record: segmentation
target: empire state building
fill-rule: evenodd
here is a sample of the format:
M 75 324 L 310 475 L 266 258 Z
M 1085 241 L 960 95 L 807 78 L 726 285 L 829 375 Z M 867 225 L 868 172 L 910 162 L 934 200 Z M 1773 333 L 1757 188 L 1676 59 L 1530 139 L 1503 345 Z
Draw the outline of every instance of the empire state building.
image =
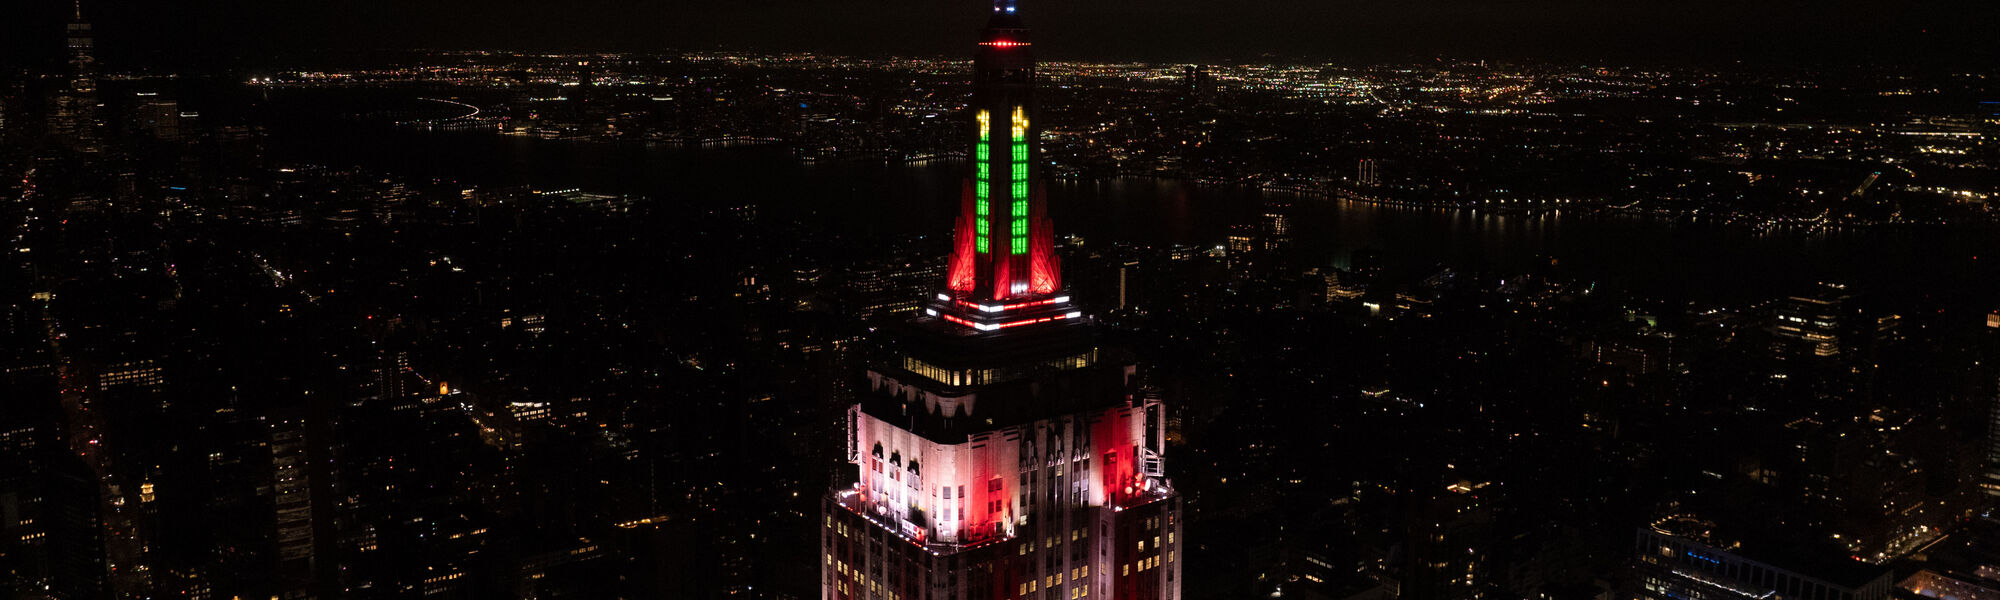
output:
M 1133 363 L 1122 351 L 1101 345 L 1063 286 L 1043 189 L 1038 183 L 1036 73 L 1028 33 L 1015 0 L 998 0 L 976 50 L 970 119 L 977 125 L 947 276 L 920 316 L 885 331 L 888 353 L 869 370 L 861 399 L 846 413 L 846 458 L 857 468 L 857 482 L 831 491 L 822 506 L 822 600 L 1177 600 L 1180 596 L 1180 500 L 1164 475 L 1164 408 L 1139 391 Z

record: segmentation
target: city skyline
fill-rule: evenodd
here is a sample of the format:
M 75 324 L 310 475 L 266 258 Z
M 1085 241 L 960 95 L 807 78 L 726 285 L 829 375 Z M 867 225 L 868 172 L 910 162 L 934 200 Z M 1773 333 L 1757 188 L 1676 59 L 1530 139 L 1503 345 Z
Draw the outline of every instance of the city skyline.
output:
M 1559 0 L 1476 3 L 1441 0 L 1402 3 L 1267 1 L 1229 8 L 1186 0 L 1063 3 L 1044 10 L 1058 24 L 1043 33 L 1052 44 L 1051 59 L 1235 62 L 1271 57 L 1310 61 L 1427 60 L 1434 57 L 1690 65 L 1753 64 L 1819 66 L 1861 64 L 1939 69 L 1976 68 L 2000 58 L 2000 45 L 1978 26 L 2000 16 L 2000 8 L 1974 1 L 1912 5 L 1873 0 L 1832 5 L 1656 2 L 1618 3 Z M 480 49 L 564 51 L 812 51 L 837 54 L 930 56 L 951 54 L 954 36 L 972 29 L 936 26 L 977 21 L 977 11 L 952 2 L 903 2 L 840 6 L 801 2 L 752 4 L 704 0 L 671 4 L 605 2 L 559 9 L 536 2 L 324 5 L 143 3 L 113 0 L 89 8 L 100 27 L 118 33 L 103 48 L 115 64 L 158 69 L 197 68 L 259 69 L 326 56 L 408 49 Z M 5 21 L 6 54 L 15 66 L 36 66 L 61 59 L 47 49 L 48 24 L 67 17 L 70 6 L 60 1 L 16 3 Z
M 2000 85 L 1975 51 L 1985 9 L 1946 6 L 1537 2 L 1050 2 L 547 4 L 153 4 L 35 3 L 0 78 L 0 596 L 27 600 L 424 599 L 919 600 L 1991 600 L 2000 596 L 2000 223 Z M 1660 62 L 1588 59 L 1637 52 Z

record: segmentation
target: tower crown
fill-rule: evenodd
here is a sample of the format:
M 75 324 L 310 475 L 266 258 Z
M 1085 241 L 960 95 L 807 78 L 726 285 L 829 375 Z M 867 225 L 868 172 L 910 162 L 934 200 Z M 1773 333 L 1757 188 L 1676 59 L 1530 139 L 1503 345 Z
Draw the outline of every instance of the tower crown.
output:
M 1045 188 L 1039 183 L 1037 111 L 1033 91 L 1038 79 L 1026 28 L 1021 21 L 1016 0 L 998 0 L 975 51 L 973 92 L 970 111 L 976 130 L 970 153 L 973 171 L 965 183 L 945 288 L 925 313 L 983 332 L 1080 317 L 1069 305 L 1062 288 L 1059 260 L 1054 251 L 1053 223 L 1047 216 Z
M 869 369 L 867 386 L 848 411 L 844 454 L 858 476 L 852 485 L 837 487 L 823 502 L 821 598 L 904 597 L 1179 598 L 1180 502 L 1164 473 L 1167 414 L 1159 397 L 1146 391 L 1127 352 L 1098 346 L 1094 328 L 1072 324 L 1081 317 L 1062 286 L 1036 153 L 1035 63 L 1014 0 L 995 0 L 993 14 L 975 49 L 974 89 L 965 120 L 975 125 L 948 276 L 921 317 L 884 328 L 886 358 Z M 868 574 L 883 572 L 906 574 L 881 581 Z

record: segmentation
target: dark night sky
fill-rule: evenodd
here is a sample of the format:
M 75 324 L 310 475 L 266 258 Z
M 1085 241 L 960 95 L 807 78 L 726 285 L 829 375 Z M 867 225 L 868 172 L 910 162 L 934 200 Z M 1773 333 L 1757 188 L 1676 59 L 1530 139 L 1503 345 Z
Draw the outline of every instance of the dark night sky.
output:
M 1109 59 L 1210 60 L 1281 56 L 1355 60 L 1402 59 L 1440 54 L 1474 58 L 1713 63 L 1733 60 L 1969 66 L 1987 71 L 2000 62 L 2000 2 L 1989 0 L 1411 0 L 1368 2 L 1345 0 L 1023 0 L 1044 56 Z M 703 49 L 807 50 L 867 54 L 961 54 L 987 7 L 982 0 L 108 0 L 94 0 L 85 9 L 99 29 L 100 53 L 112 68 L 143 66 L 175 68 L 269 64 L 274 56 L 311 58 L 329 51 L 384 48 Z M 0 9 L 0 48 L 14 65 L 57 60 L 68 2 L 61 0 L 4 0 Z

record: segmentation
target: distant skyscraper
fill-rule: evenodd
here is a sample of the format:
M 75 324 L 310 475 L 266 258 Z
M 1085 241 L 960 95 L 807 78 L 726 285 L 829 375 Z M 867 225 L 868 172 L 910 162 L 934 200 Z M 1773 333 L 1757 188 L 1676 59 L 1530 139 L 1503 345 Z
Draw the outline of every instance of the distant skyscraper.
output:
M 1779 339 L 1777 350 L 1781 356 L 1806 356 L 1831 357 L 1841 354 L 1842 342 L 1841 335 L 1847 307 L 1851 297 L 1841 285 L 1823 284 L 1814 294 L 1790 297 L 1779 303 L 1773 316 L 1772 332 Z
M 133 118 L 139 130 L 161 140 L 178 141 L 181 135 L 180 122 L 180 113 L 177 102 L 173 99 L 161 98 L 156 94 L 148 93 L 138 95 L 138 104 L 133 112 Z
M 905 317 L 920 310 L 926 291 L 934 289 L 936 280 L 943 272 L 938 263 L 918 257 L 899 257 L 882 263 L 858 266 L 850 271 L 846 287 L 847 307 L 851 315 L 867 320 L 889 317 Z
M 1163 475 L 1165 416 L 1161 403 L 1136 392 L 1135 369 L 1118 351 L 1100 346 L 1062 286 L 1042 192 L 1034 183 L 1034 63 L 1015 2 L 997 2 L 976 54 L 972 110 L 978 132 L 945 288 L 927 303 L 922 314 L 893 332 L 892 356 L 869 371 L 867 388 L 847 414 L 846 456 L 858 469 L 859 481 L 825 499 L 821 550 L 823 600 L 1178 599 L 1181 552 L 1179 499 Z
M 1265 250 L 1271 250 L 1289 246 L 1291 239 L 1291 223 L 1289 217 L 1290 205 L 1282 203 L 1273 203 L 1268 206 L 1260 222 L 1260 247 Z
M 74 3 L 74 14 L 72 22 L 67 25 L 68 34 L 67 39 L 68 63 L 74 73 L 88 73 L 94 71 L 94 42 L 91 32 L 92 26 L 83 19 L 80 0 Z
M 309 597 L 314 565 L 313 509 L 308 471 L 309 457 L 305 419 L 288 414 L 268 421 L 271 458 L 271 490 L 273 495 L 276 554 L 276 581 L 288 599 Z
M 57 94 L 52 119 L 52 129 L 62 142 L 79 151 L 94 152 L 101 150 L 102 132 L 95 81 L 96 73 L 92 25 L 84 21 L 80 0 L 76 1 L 73 21 L 67 25 L 66 42 L 69 82 L 65 89 Z
M 1131 259 L 1121 260 L 1117 276 L 1117 308 L 1122 310 L 1131 306 L 1135 301 L 1133 290 L 1138 269 L 1140 265 L 1139 261 Z

